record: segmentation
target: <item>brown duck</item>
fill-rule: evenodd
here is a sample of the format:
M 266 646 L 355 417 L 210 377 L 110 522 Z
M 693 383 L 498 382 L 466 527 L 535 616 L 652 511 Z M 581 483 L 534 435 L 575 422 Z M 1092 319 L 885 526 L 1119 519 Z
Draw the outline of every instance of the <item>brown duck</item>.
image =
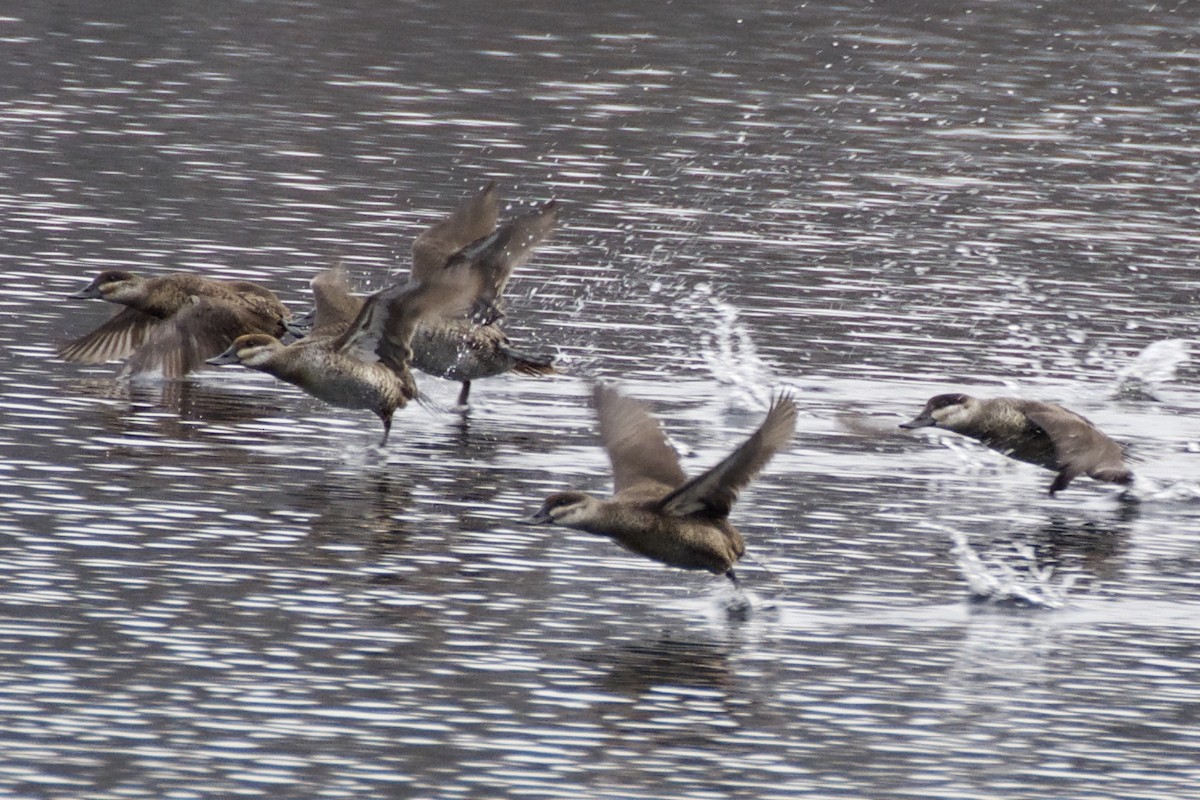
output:
M 1086 475 L 1096 480 L 1125 485 L 1132 484 L 1134 477 L 1126 464 L 1123 448 L 1082 416 L 1057 404 L 1007 397 L 980 399 L 956 392 L 932 397 L 916 418 L 899 426 L 905 428 L 937 427 L 976 439 L 988 447 L 1012 458 L 1058 472 L 1049 489 L 1050 496 L 1066 488 L 1077 476 Z
M 216 280 L 188 273 L 174 273 L 146 278 L 122 270 L 111 270 L 99 273 L 85 289 L 68 296 L 74 299 L 102 299 L 125 307 L 93 331 L 61 347 L 58 352 L 67 361 L 91 364 L 129 358 L 122 374 L 161 372 L 165 378 L 179 378 L 199 367 L 208 358 L 223 351 L 237 336 L 248 333 L 282 335 L 289 312 L 272 292 L 251 282 Z
M 315 277 L 312 282 L 316 304 L 313 329 L 305 338 L 288 345 L 267 334 L 240 335 L 226 351 L 208 360 L 212 364 L 239 364 L 277 377 L 326 402 L 341 407 L 373 411 L 385 426 L 380 446 L 386 445 L 395 411 L 417 397 L 417 388 L 409 368 L 412 358 L 411 342 L 418 326 L 445 317 L 457 317 L 473 307 L 488 303 L 490 273 L 485 264 L 493 254 L 485 250 L 469 258 L 449 259 L 443 268 L 389 287 L 362 300 L 351 297 L 341 269 L 330 270 Z
M 550 495 L 529 522 L 560 525 L 611 538 L 633 552 L 675 567 L 724 574 L 736 583 L 733 566 L 745 552 L 743 536 L 726 520 L 740 491 L 792 437 L 796 422 L 796 405 L 788 394 L 776 397 L 759 429 L 723 461 L 689 481 L 660 428 L 643 403 L 600 385 L 593 392 L 601 439 L 612 463 L 615 494 L 609 499 L 600 499 L 578 491 L 565 491 Z

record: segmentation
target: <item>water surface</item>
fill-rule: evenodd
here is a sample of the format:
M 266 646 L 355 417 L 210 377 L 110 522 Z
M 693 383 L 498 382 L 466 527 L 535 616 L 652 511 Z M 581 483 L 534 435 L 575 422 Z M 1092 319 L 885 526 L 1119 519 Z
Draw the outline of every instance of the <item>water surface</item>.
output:
M 0 79 L 0 217 L 5 294 L 0 303 L 0 792 L 16 797 L 163 798 L 294 797 L 1183 798 L 1200 782 L 1200 504 L 1197 369 L 1185 356 L 1198 333 L 1195 138 L 1200 70 L 1193 8 L 1143 4 L 1103 10 L 1063 3 L 924 3 L 917 9 L 861 4 L 600 4 L 586 14 L 564 6 L 361 2 L 345 8 L 281 0 L 155 9 L 135 3 L 29 5 L 0 18 L 6 67 Z M 510 335 L 529 349 L 556 353 L 568 376 L 479 382 L 469 412 L 417 405 L 400 412 L 386 453 L 371 415 L 339 411 L 258 374 L 223 368 L 172 384 L 128 385 L 103 368 L 58 363 L 52 347 L 101 323 L 109 309 L 62 299 L 102 268 L 257 279 L 302 309 L 310 276 L 341 259 L 365 291 L 406 266 L 413 236 L 490 178 L 514 206 L 558 198 L 563 228 L 510 285 Z M 754 560 L 740 568 L 754 605 L 747 620 L 729 616 L 724 582 L 639 560 L 600 538 L 518 524 L 551 490 L 609 488 L 586 382 L 600 377 L 652 402 L 692 473 L 720 459 L 758 424 L 773 390 L 793 388 L 802 412 L 797 437 L 734 509 Z M 1088 415 L 1138 456 L 1138 506 L 1084 479 L 1053 501 L 1043 494 L 1053 476 L 947 435 L 896 432 L 932 393 L 956 389 L 1058 400 Z M 1053 607 L 969 603 L 968 586 L 990 576 Z M 424 378 L 421 389 L 448 407 L 458 387 Z

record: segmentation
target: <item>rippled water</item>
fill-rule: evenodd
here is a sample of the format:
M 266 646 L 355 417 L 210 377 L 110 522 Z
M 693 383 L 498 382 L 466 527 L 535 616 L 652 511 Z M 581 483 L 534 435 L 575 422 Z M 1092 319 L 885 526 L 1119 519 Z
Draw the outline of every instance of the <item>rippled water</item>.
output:
M 0 795 L 55 798 L 682 797 L 1183 798 L 1200 783 L 1200 454 L 1195 143 L 1200 65 L 1195 8 L 1140 4 L 1101 10 L 1075 3 L 771 4 L 601 4 L 586 13 L 568 6 L 359 2 L 349 6 L 283 1 L 146 8 L 137 2 L 24 4 L 0 16 L 0 220 L 5 293 L 0 299 Z M 335 410 L 261 375 L 226 368 L 168 385 L 118 383 L 115 366 L 83 368 L 54 360 L 53 346 L 101 322 L 107 308 L 62 300 L 98 269 L 187 270 L 259 280 L 303 308 L 310 276 L 341 258 L 365 290 L 405 266 L 412 236 L 490 177 L 515 204 L 559 198 L 564 226 L 511 285 L 510 328 L 520 343 L 556 352 L 571 376 L 479 382 L 469 413 L 415 405 L 401 412 L 386 454 L 371 415 Z M 756 426 L 773 389 L 795 388 L 802 413 L 797 438 L 734 509 L 754 560 L 741 569 L 755 604 L 747 620 L 729 616 L 725 582 L 639 560 L 598 538 L 517 524 L 548 492 L 569 486 L 604 492 L 609 482 L 581 377 L 614 379 L 654 404 L 693 472 L 712 463 Z M 1138 455 L 1140 505 L 1084 479 L 1053 501 L 1043 495 L 1051 476 L 948 435 L 901 435 L 894 426 L 947 387 L 1059 400 L 1085 413 Z M 422 379 L 435 403 L 451 404 L 455 385 Z

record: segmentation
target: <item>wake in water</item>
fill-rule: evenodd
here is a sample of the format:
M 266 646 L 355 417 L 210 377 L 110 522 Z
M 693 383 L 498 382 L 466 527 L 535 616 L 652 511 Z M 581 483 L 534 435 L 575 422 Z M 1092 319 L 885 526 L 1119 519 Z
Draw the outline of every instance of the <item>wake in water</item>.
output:
M 1158 402 L 1162 385 L 1175 379 L 1179 369 L 1190 361 L 1189 341 L 1184 339 L 1168 339 L 1151 343 L 1135 356 L 1131 362 L 1117 370 L 1117 381 L 1113 394 L 1116 398 L 1125 400 Z M 1138 475 L 1134 487 L 1138 499 L 1162 502 L 1188 502 L 1200 500 L 1200 484 L 1193 481 L 1180 481 L 1164 485 Z
M 1153 342 L 1131 357 L 1106 347 L 1097 348 L 1085 358 L 1085 363 L 1115 375 L 1110 396 L 1114 399 L 1124 401 L 1157 403 L 1162 401 L 1161 393 L 1163 385 L 1175 380 L 1180 369 L 1189 363 L 1191 340 L 1175 338 Z M 1194 502 L 1200 499 L 1200 482 L 1186 480 L 1164 483 L 1141 474 L 1141 470 L 1135 464 L 1136 482 L 1121 499 L 1136 502 Z M 1127 451 L 1127 457 L 1136 462 L 1148 460 L 1137 446 Z M 1189 452 L 1200 452 L 1200 442 L 1183 442 L 1183 448 Z

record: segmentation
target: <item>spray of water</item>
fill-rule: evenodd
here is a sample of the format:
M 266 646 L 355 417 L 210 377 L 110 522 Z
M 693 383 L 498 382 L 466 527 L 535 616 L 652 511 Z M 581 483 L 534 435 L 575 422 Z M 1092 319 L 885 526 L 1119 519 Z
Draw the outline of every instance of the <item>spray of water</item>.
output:
M 1126 399 L 1157 400 L 1156 393 L 1160 385 L 1174 379 L 1179 368 L 1188 362 L 1190 357 L 1188 341 L 1183 339 L 1170 339 L 1154 342 L 1145 348 L 1128 364 L 1118 370 L 1115 396 Z
M 697 318 L 709 318 L 708 324 L 703 325 L 699 350 L 700 357 L 716 382 L 729 388 L 735 403 L 748 409 L 761 411 L 769 408 L 773 389 L 777 381 L 770 366 L 758 353 L 747 327 L 739 318 L 738 308 L 715 296 L 709 284 L 699 284 L 685 300 L 689 307 L 695 309 Z
M 1034 548 L 1024 544 L 1013 544 L 1013 554 L 1017 563 L 1011 563 L 1013 559 L 983 558 L 970 543 L 967 535 L 958 530 L 938 525 L 930 525 L 946 533 L 952 541 L 952 554 L 959 569 L 966 581 L 972 598 L 979 601 L 997 604 L 1007 604 L 1039 608 L 1060 608 L 1068 605 L 1068 594 L 1076 579 L 1075 575 L 1056 576 L 1053 568 L 1039 565 Z

